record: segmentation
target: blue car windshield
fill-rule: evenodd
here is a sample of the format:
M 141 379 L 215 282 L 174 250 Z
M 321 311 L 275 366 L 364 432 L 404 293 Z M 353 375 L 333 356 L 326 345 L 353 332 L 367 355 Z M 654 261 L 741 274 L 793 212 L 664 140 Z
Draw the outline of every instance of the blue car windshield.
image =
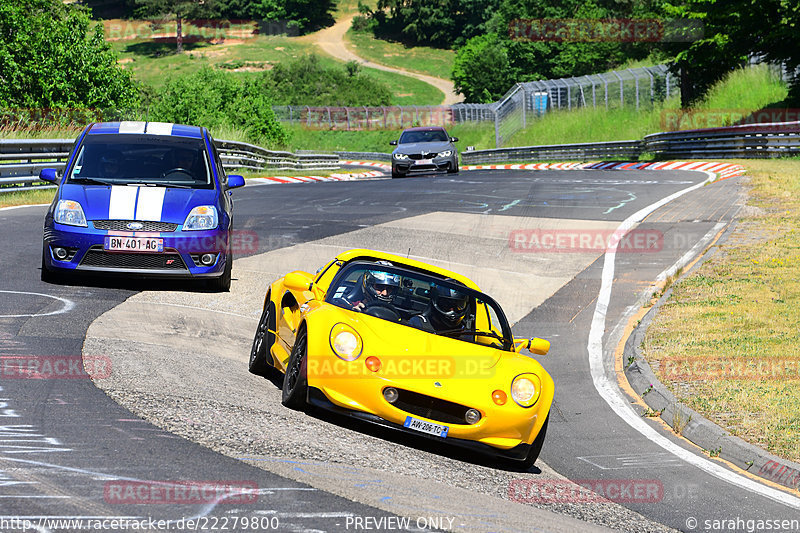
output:
M 213 188 L 214 184 L 212 180 L 203 140 L 188 138 L 124 134 L 126 135 L 90 135 L 86 136 L 70 172 L 67 183 L 78 183 L 116 185 L 134 184 L 194 188 Z
M 430 130 L 426 131 L 422 130 L 414 131 L 407 131 L 403 132 L 398 143 L 400 144 L 419 143 L 430 142 L 448 142 L 449 139 L 445 131 L 440 129 Z

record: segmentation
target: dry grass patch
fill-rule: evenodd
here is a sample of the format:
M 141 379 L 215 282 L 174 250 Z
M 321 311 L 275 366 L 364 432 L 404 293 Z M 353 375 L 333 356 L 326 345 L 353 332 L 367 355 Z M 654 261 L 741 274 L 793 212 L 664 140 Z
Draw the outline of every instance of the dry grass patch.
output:
M 766 161 L 740 161 L 749 171 L 749 206 L 730 239 L 692 275 L 676 284 L 671 298 L 661 309 L 648 330 L 643 348 L 659 379 L 669 387 L 679 400 L 735 434 L 780 456 L 796 461 L 800 458 L 800 260 L 800 159 Z
M 4 192 L 0 193 L 0 208 L 14 206 L 24 205 L 47 204 L 51 202 L 55 194 L 55 188 L 50 189 L 9 192 Z

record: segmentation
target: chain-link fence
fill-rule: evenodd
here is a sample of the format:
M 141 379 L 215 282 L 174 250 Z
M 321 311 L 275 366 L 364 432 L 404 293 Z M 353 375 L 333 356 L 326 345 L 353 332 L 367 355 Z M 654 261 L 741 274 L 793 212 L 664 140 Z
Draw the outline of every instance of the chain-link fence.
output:
M 448 106 L 390 106 L 380 107 L 282 106 L 273 106 L 273 110 L 278 120 L 288 123 L 301 125 L 307 128 L 316 129 L 355 130 L 380 129 L 401 129 L 414 126 L 429 126 L 436 125 L 447 126 L 453 124 L 453 118 L 452 109 Z
M 385 129 L 401 129 L 413 126 L 447 126 L 458 123 L 481 122 L 494 122 L 496 147 L 500 147 L 531 120 L 553 110 L 570 110 L 588 107 L 610 109 L 649 107 L 677 92 L 676 77 L 671 75 L 665 64 L 610 72 L 587 76 L 519 83 L 512 87 L 500 101 L 488 104 L 458 104 L 451 106 L 336 107 L 290 106 L 274 106 L 273 110 L 279 120 L 309 128 L 346 130 Z
M 590 107 L 594 108 L 617 109 L 628 107 L 638 109 L 650 106 L 669 97 L 677 91 L 676 79 L 669 71 L 666 64 L 578 77 L 519 83 L 512 87 L 500 101 L 489 104 L 457 104 L 453 106 L 453 118 L 456 123 L 483 121 L 494 121 L 496 147 L 500 147 L 513 135 L 527 126 L 527 122 L 552 110 L 570 110 Z

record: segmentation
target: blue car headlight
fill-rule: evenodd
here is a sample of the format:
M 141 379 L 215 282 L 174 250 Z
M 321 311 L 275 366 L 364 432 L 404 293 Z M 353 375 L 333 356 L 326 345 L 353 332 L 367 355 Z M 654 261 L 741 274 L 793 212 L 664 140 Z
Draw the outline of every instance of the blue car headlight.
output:
M 452 150 L 446 150 L 438 153 L 438 157 L 449 157 L 453 154 Z
M 404 160 L 409 158 L 408 154 L 396 153 L 392 155 L 394 156 L 393 157 L 398 160 Z
M 71 200 L 60 200 L 57 205 L 54 215 L 54 221 L 62 224 L 74 226 L 87 227 L 87 222 L 82 207 L 79 202 Z
M 219 221 L 217 211 L 214 206 L 197 206 L 191 210 L 185 221 L 182 229 L 185 231 L 202 230 L 208 230 L 215 229 L 218 225 Z

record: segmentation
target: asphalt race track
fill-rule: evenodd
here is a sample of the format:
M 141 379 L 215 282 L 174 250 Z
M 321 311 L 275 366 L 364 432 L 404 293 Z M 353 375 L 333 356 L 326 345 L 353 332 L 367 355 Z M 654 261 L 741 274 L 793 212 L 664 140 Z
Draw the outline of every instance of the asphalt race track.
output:
M 453 176 L 256 186 L 235 191 L 235 224 L 241 243 L 230 294 L 208 293 L 187 283 L 79 279 L 61 286 L 39 281 L 43 206 L 1 210 L 0 359 L 0 531 L 11 530 L 10 519 L 121 517 L 161 520 L 176 530 L 189 529 L 181 519 L 199 519 L 207 529 L 296 531 L 437 530 L 470 531 L 564 531 L 613 529 L 627 531 L 746 531 L 748 520 L 798 519 L 800 500 L 717 462 L 654 420 L 625 412 L 637 403 L 618 389 L 614 372 L 616 349 L 628 320 L 655 279 L 697 245 L 721 237 L 744 203 L 737 177 L 698 187 L 649 213 L 640 210 L 708 179 L 705 173 L 667 171 L 472 171 Z M 539 359 L 556 380 L 556 399 L 542 456 L 530 472 L 520 472 L 482 458 L 316 413 L 298 413 L 281 407 L 278 385 L 247 373 L 249 347 L 268 283 L 290 269 L 314 270 L 340 250 L 354 247 L 376 248 L 434 262 L 469 275 L 504 306 L 518 336 L 540 336 L 553 342 L 550 354 Z M 23 379 L 5 367 L 7 361 L 31 360 L 75 363 L 82 355 L 85 363 L 103 366 L 93 379 Z M 586 244 L 609 233 L 638 212 L 633 237 L 621 243 L 611 271 L 602 250 L 588 245 L 560 252 L 540 246 L 544 236 Z M 247 489 L 196 502 L 168 496 L 185 482 L 210 482 Z M 617 503 L 598 503 L 584 493 L 570 498 L 547 496 L 546 488 L 565 487 L 567 478 L 611 492 L 623 488 Z M 119 495 L 141 485 L 159 488 L 125 501 Z M 65 531 L 51 525 L 37 530 Z

